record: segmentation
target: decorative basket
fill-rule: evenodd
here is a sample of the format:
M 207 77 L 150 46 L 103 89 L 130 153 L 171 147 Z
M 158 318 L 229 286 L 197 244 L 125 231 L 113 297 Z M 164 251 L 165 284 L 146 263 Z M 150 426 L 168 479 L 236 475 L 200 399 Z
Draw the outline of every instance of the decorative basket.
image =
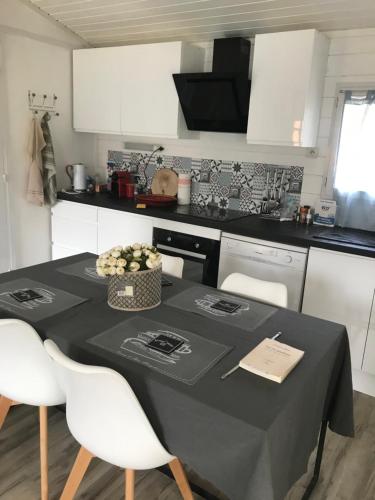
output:
M 160 264 L 156 268 L 143 271 L 133 272 L 127 272 L 121 276 L 115 275 L 109 277 L 108 294 L 108 305 L 115 309 L 127 311 L 140 311 L 155 308 L 161 303 L 161 284 L 162 268 Z

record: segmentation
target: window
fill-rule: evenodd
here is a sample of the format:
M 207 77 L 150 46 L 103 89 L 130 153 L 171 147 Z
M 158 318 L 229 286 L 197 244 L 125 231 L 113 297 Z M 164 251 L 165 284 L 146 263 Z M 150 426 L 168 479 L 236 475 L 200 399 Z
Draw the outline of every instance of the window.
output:
M 357 91 L 346 90 L 340 92 L 334 138 L 334 156 L 330 173 L 327 182 L 327 194 L 337 201 L 337 223 L 341 226 L 375 231 L 375 90 Z

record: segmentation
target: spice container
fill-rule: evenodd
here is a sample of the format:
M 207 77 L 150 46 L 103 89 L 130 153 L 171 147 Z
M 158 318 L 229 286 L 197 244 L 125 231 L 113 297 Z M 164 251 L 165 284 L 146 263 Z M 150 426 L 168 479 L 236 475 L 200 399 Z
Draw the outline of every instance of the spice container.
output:
M 309 211 L 310 207 L 311 206 L 304 205 L 306 206 L 300 207 L 300 222 L 301 224 L 305 224 L 307 219 L 307 215 Z

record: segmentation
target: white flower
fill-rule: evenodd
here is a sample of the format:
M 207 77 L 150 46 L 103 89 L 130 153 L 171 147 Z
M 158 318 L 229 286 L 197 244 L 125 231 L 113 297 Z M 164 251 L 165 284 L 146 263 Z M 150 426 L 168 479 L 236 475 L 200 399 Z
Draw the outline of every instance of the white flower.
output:
M 133 253 L 133 257 L 136 258 L 138 258 L 142 256 L 142 252 L 139 248 L 139 250 L 135 250 Z
M 149 249 L 144 248 L 143 250 L 143 254 L 147 256 L 149 256 L 151 252 Z
M 117 263 L 117 259 L 115 257 L 111 256 L 107 259 L 107 263 L 111 266 L 115 266 Z
M 150 260 L 150 258 L 146 260 L 146 266 L 150 269 L 154 268 L 155 266 L 154 261 Z
M 103 277 L 107 276 L 106 275 L 105 269 L 102 267 L 97 267 L 97 272 L 98 276 Z
M 115 247 L 114 246 L 114 250 L 116 250 L 121 252 L 123 250 L 123 246 L 121 245 L 119 245 Z
M 117 258 L 121 256 L 121 252 L 119 250 L 115 250 L 111 252 L 111 256 L 115 258 Z
M 118 275 L 122 275 L 126 272 L 125 271 L 124 267 L 117 266 L 116 269 L 116 274 Z
M 132 245 L 132 249 L 135 250 L 140 250 L 141 248 L 141 244 L 137 243 L 136 243 Z
M 124 267 L 126 267 L 127 262 L 126 259 L 122 258 L 119 258 L 117 261 L 117 266 Z
M 151 261 L 155 261 L 157 258 L 157 254 L 153 253 L 150 253 L 149 258 Z
M 105 252 L 100 255 L 99 254 L 99 258 L 106 259 L 110 256 L 110 252 Z
M 108 274 L 113 276 L 114 275 L 116 274 L 116 267 L 114 266 L 110 266 L 108 270 Z
M 137 262 L 134 261 L 129 264 L 129 268 L 131 272 L 135 272 L 139 270 L 140 268 L 140 264 Z

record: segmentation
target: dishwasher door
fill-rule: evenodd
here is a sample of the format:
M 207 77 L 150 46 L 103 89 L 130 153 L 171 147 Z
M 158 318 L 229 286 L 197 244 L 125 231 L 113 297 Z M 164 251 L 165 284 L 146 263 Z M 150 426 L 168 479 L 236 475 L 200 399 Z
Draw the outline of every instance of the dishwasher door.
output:
M 307 250 L 302 248 L 283 246 L 283 248 L 254 243 L 223 237 L 222 239 L 219 266 L 218 286 L 220 287 L 224 279 L 230 274 L 236 272 L 244 274 L 258 279 L 282 283 L 286 285 L 288 290 L 288 308 L 300 312 L 302 299 L 307 257 Z

